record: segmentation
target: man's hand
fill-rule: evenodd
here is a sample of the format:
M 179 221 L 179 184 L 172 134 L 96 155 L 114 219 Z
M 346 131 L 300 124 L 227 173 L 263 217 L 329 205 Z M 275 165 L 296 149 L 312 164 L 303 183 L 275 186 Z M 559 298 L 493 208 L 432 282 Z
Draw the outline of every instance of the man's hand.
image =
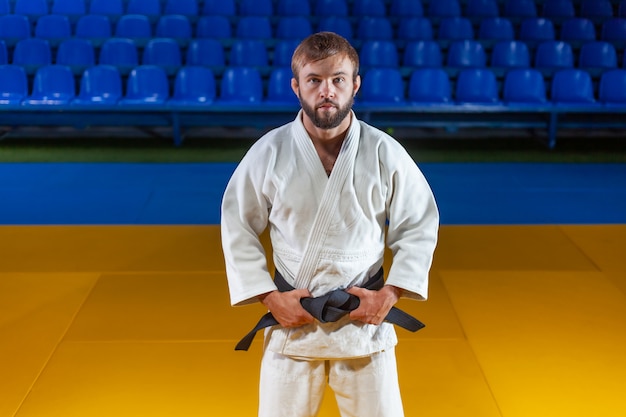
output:
M 311 297 L 310 292 L 306 289 L 297 289 L 292 291 L 280 292 L 277 290 L 258 296 L 261 303 L 265 305 L 282 327 L 289 328 L 311 323 L 314 321 L 314 317 L 303 308 L 299 301 L 303 298 Z
M 378 291 L 357 287 L 352 287 L 346 290 L 348 293 L 358 297 L 360 301 L 359 307 L 350 313 L 351 320 L 360 321 L 369 324 L 380 325 L 384 320 L 391 309 L 400 297 L 401 289 L 390 285 L 386 285 Z

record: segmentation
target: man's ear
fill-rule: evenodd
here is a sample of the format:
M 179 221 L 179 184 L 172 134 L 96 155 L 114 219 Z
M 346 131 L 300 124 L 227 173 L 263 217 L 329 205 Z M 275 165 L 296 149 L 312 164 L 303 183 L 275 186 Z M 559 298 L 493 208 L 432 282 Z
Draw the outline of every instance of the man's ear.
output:
M 299 84 L 296 78 L 292 78 L 291 81 L 291 87 L 293 91 L 296 96 L 299 96 Z
M 357 75 L 355 79 L 353 84 L 354 86 L 354 96 L 356 96 L 360 88 L 361 84 L 361 79 L 360 75 Z

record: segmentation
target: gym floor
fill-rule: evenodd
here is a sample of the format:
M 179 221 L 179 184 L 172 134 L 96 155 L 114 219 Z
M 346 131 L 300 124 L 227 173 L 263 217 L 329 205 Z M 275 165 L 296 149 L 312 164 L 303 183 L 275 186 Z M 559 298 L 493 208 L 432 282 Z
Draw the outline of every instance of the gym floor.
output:
M 234 164 L 74 164 L 21 163 L 0 165 L 0 370 L 0 417 L 55 416 L 255 416 L 261 340 L 259 335 L 249 352 L 234 352 L 233 347 L 265 311 L 259 305 L 233 308 L 229 304 L 219 237 L 219 198 Z M 406 416 L 538 417 L 559 415 L 616 417 L 626 415 L 626 257 L 626 166 L 619 164 L 425 164 L 422 168 L 432 186 L 442 214 L 442 229 L 431 276 L 430 298 L 425 302 L 401 301 L 401 306 L 428 325 L 415 335 L 398 328 L 400 342 L 397 351 Z M 327 393 L 320 417 L 338 416 L 331 391 Z

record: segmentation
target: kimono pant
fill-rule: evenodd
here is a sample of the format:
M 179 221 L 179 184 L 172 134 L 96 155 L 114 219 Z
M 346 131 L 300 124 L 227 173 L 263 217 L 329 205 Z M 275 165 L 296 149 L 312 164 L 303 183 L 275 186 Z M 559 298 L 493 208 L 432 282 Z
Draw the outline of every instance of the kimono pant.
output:
M 317 416 L 327 382 L 333 391 L 342 417 L 404 417 L 398 381 L 395 351 L 392 349 L 361 358 L 321 360 L 302 360 L 289 357 L 266 350 L 261 363 L 259 417 L 312 417 Z

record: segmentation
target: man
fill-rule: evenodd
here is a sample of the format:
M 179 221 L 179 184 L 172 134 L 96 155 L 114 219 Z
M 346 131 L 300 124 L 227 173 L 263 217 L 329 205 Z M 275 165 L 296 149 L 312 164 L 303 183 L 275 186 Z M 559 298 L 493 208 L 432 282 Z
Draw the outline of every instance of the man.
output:
M 261 367 L 259 417 L 309 417 L 317 414 L 326 383 L 334 390 L 342 416 L 385 417 L 403 415 L 394 351 L 397 340 L 393 325 L 383 321 L 400 296 L 421 300 L 427 297 L 428 275 L 437 238 L 438 212 L 429 186 L 414 162 L 400 145 L 388 135 L 356 119 L 351 107 L 360 86 L 359 61 L 356 51 L 345 39 L 333 33 L 321 32 L 310 36 L 299 45 L 292 58 L 292 89 L 299 98 L 302 108 L 295 120 L 268 133 L 252 146 L 235 171 L 224 194 L 222 205 L 222 240 L 232 305 L 262 302 L 279 324 L 266 329 L 264 351 Z M 302 307 L 301 300 L 320 296 L 341 288 L 361 301 L 359 306 L 335 322 L 320 322 Z M 268 226 L 277 273 L 295 290 L 279 292 L 268 268 L 259 236 Z M 394 256 L 384 287 L 377 291 L 361 287 L 381 269 L 386 242 Z

